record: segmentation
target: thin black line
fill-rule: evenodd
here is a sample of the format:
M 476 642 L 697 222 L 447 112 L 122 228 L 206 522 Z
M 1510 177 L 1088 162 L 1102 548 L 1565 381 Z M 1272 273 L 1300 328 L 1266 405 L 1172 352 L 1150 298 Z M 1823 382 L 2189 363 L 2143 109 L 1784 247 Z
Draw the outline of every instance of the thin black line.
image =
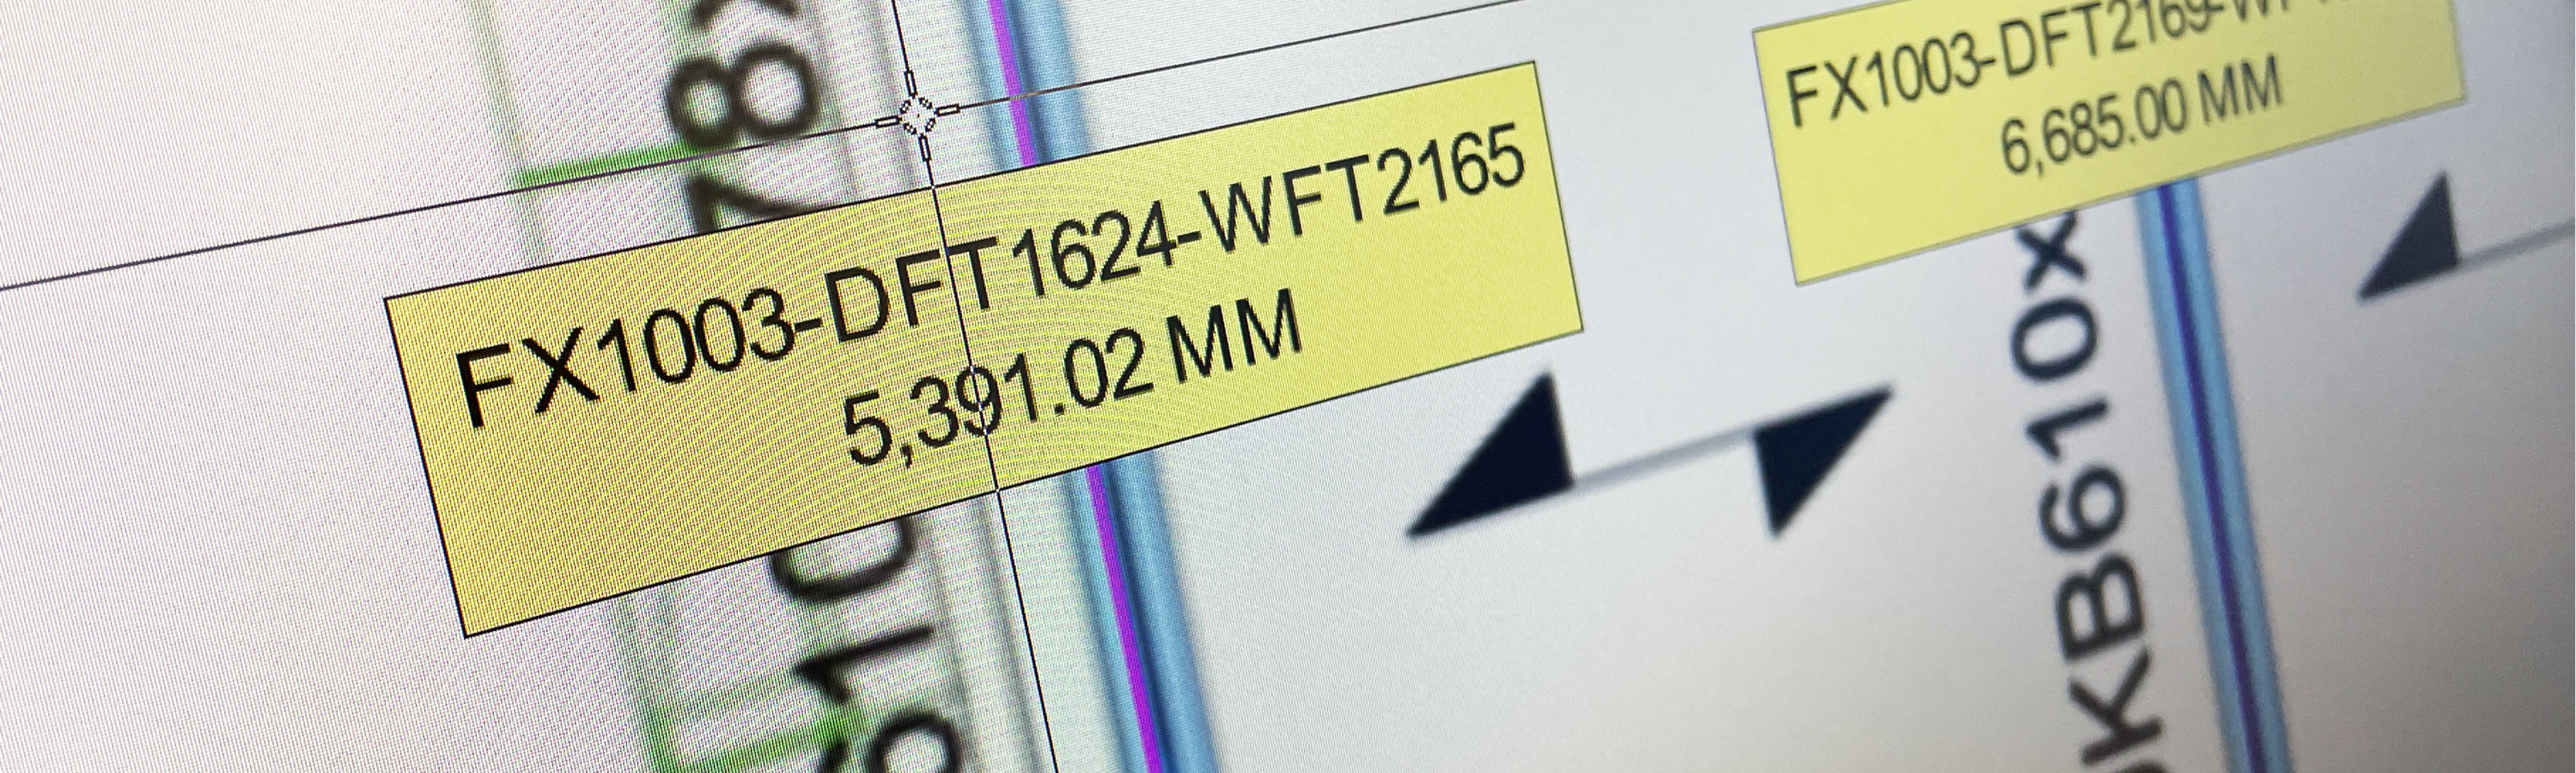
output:
M 1736 427 L 1707 435 L 1577 476 L 1567 491 L 1610 486 L 1647 475 L 1665 468 L 1749 441 L 1755 432 L 1770 420 L 1759 423 Z
M 1317 111 L 1502 71 L 1535 66 L 1535 60 L 1530 60 L 1305 107 L 1132 143 L 951 180 L 944 185 L 954 186 L 1008 175 L 1039 168 L 1113 154 L 1132 149 L 1219 132 L 1283 117 Z M 914 188 L 804 209 L 791 216 L 726 226 L 715 231 L 682 235 L 594 254 L 458 280 L 430 287 L 400 292 L 387 298 L 400 298 L 542 270 L 588 260 L 629 253 L 733 230 L 761 227 L 782 220 L 920 194 L 927 188 Z M 1553 153 L 1549 156 L 1552 179 L 1554 175 Z
M 824 130 L 762 142 L 709 151 L 682 157 L 477 195 L 338 221 L 172 253 L 0 285 L 0 293 L 60 281 L 339 228 L 416 214 L 632 173 L 705 160 L 774 146 L 827 137 L 867 128 L 882 128 L 896 125 L 896 116 L 884 116 L 869 122 Z
M 989 494 L 993 497 L 995 521 L 999 526 L 1013 589 L 1013 601 L 1023 634 L 1022 644 L 1025 649 L 1037 704 L 1044 744 L 1048 752 L 1051 770 L 1062 770 L 1052 738 L 1051 716 L 1046 709 L 1042 673 L 1037 661 L 1035 640 L 1026 607 L 1026 596 L 1008 523 L 1007 505 L 1004 500 L 992 438 L 996 428 L 988 424 L 981 438 L 987 465 Z M 962 297 L 954 264 L 954 251 L 949 248 L 936 177 L 930 162 L 924 159 L 923 170 L 933 209 L 943 262 L 947 271 L 959 328 L 958 332 L 967 372 L 979 371 L 972 349 Z
M 1569 486 L 1562 490 L 1506 507 L 1496 513 L 1516 510 L 1563 497 L 1580 495 L 1620 485 L 1661 472 L 1675 466 L 1753 442 L 1760 431 L 1783 422 L 1872 394 L 1892 395 L 1895 384 L 1889 383 L 1839 395 L 1786 410 L 1774 412 L 1752 422 L 1716 431 L 1586 472 L 1575 473 Z
M 900 124 L 898 115 L 885 115 L 870 121 L 767 141 L 708 151 L 684 157 L 503 190 L 333 222 L 0 285 L 0 293 L 66 280 L 292 237 L 548 189 L 715 158 L 733 154 L 837 135 L 865 128 L 889 128 Z M 958 104 L 938 109 L 948 114 L 1231 59 L 1515 3 L 1522 0 L 1493 0 L 1484 3 L 1178 63 L 1027 92 L 1012 96 Z M 900 44 L 900 14 L 895 15 L 900 52 L 908 76 L 911 72 L 908 55 Z
M 1008 515 L 992 439 L 996 427 L 988 423 L 981 438 L 987 465 L 988 481 L 995 521 L 1000 530 L 1013 593 L 1013 602 L 1022 632 L 1022 642 L 1041 725 L 1042 743 L 1047 751 L 1051 771 L 1061 771 L 1061 763 L 1053 741 L 1051 715 L 1046 706 L 1042 670 L 1038 662 L 1035 639 L 1027 610 L 1026 593 L 1016 558 L 1016 549 L 1009 530 Z M 948 276 L 961 349 L 968 375 L 978 370 L 972 349 L 971 338 L 944 215 L 928 132 L 920 136 L 923 180 L 932 206 L 939 251 Z M 899 0 L 888 0 L 895 26 L 899 53 L 905 62 L 907 91 L 913 87 L 908 48 L 900 19 Z M 1003 51 L 1002 56 L 1015 56 L 1017 52 Z
M 2541 248 L 2576 235 L 2576 221 L 2563 221 L 2557 224 L 2524 234 L 2504 242 L 2462 255 L 2460 262 L 2464 265 L 2477 264 L 2511 257 Z
M 409 384 L 409 373 L 398 373 L 406 398 L 406 406 L 413 415 L 415 446 L 421 457 L 422 492 L 430 497 L 433 510 L 433 524 L 441 546 L 443 572 L 448 579 L 462 638 L 470 638 L 474 633 L 465 617 L 461 595 L 455 572 L 455 557 L 450 543 L 444 533 L 443 519 L 437 517 L 436 496 L 426 455 L 426 445 L 418 418 L 419 407 Z M 399 364 L 402 360 L 398 331 L 395 327 L 389 299 L 382 306 L 386 313 L 387 331 Z
M 895 29 L 895 37 L 898 44 L 898 53 L 907 78 L 907 96 L 912 96 L 910 92 L 913 85 L 910 78 L 912 74 L 912 68 L 909 58 L 908 49 L 900 16 L 899 3 L 894 0 L 888 0 L 892 22 Z
M 1569 492 L 1614 485 L 1645 476 L 1671 466 L 1751 441 L 1758 432 L 1773 425 L 1874 394 L 1891 396 L 1895 384 L 1883 384 L 1878 386 L 1845 393 L 1771 414 L 1755 422 L 1708 434 L 1575 476 Z

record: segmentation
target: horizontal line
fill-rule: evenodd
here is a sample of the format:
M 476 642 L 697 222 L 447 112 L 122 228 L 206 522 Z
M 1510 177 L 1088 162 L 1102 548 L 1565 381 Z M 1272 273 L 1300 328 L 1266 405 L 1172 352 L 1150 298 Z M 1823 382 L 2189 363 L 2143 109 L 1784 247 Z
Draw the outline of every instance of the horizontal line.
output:
M 151 257 L 80 270 L 68 273 L 0 285 L 0 293 L 55 282 L 324 231 L 400 217 L 625 174 L 689 163 L 774 146 L 831 136 L 865 128 L 874 128 L 892 118 L 888 117 L 867 123 L 834 128 L 770 141 L 714 150 L 625 168 L 584 175 L 354 218 Z
M 2565 221 L 2462 256 L 2462 264 L 2473 264 L 2506 258 L 2538 249 L 2562 240 L 2576 237 L 2576 221 Z
M 1732 428 L 1697 438 L 1668 448 L 1662 449 L 1591 472 L 1577 475 L 1570 490 L 1609 486 L 1642 477 L 1671 466 L 1738 445 L 1749 440 L 1761 424 Z
M 715 150 L 515 187 L 488 193 L 342 220 L 192 249 L 0 285 L 0 293 L 329 230 L 395 218 L 616 176 L 705 160 L 770 147 L 841 134 L 865 128 L 883 128 L 897 125 L 897 116 L 888 115 L 865 123 L 832 128 L 785 138 Z M 1026 92 L 1013 96 L 953 105 L 956 111 L 985 107 L 1313 43 L 1515 3 L 1522 0 L 1493 0 L 1483 3 L 1214 56 Z M 540 175 L 538 171 L 521 173 L 523 177 Z
M 1237 122 L 1144 140 L 1133 144 L 1101 149 L 1012 168 L 998 169 L 974 176 L 937 181 L 936 187 L 944 189 L 1032 170 L 1119 153 L 1129 150 L 1256 124 L 1278 118 L 1312 112 L 1505 70 L 1535 66 L 1533 60 L 1438 80 L 1247 119 Z M 514 275 L 545 270 L 576 262 L 631 252 L 689 240 L 721 231 L 758 227 L 791 217 L 799 217 L 924 193 L 931 189 L 925 186 L 799 210 L 794 214 L 775 219 L 744 223 L 709 232 L 684 235 L 574 258 L 455 281 L 432 287 L 401 292 L 386 299 L 391 300 Z M 1194 233 L 1175 236 L 1175 242 L 1194 241 Z
M 1850 392 L 1768 416 L 1753 423 L 1722 430 L 1585 473 L 1578 473 L 1568 492 L 1610 486 L 1640 478 L 1687 461 L 1736 446 L 1752 439 L 1756 433 L 1773 424 L 1809 414 L 1874 393 L 1892 391 L 1894 385 L 1890 384 Z

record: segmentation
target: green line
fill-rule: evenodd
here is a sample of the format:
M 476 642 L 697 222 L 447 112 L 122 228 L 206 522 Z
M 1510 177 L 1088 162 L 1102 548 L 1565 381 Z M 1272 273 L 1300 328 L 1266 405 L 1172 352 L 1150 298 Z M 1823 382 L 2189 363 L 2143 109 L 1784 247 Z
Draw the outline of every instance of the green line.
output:
M 717 688 L 694 691 L 674 696 L 665 696 L 664 710 L 670 714 L 692 719 L 718 715 L 801 688 L 798 677 L 784 673 L 755 677 Z
M 492 102 L 486 116 L 493 131 L 501 141 L 513 168 L 525 168 L 527 138 L 506 71 L 506 64 L 497 21 L 488 0 L 466 0 L 469 26 L 484 83 Z M 542 263 L 551 253 L 544 235 L 544 226 L 531 200 L 514 196 L 513 207 L 523 246 L 536 263 Z
M 667 711 L 656 697 L 667 680 L 646 674 L 647 665 L 637 660 L 647 655 L 643 650 L 652 645 L 645 642 L 641 624 L 636 618 L 635 597 L 622 597 L 611 602 L 611 627 L 617 642 L 617 660 L 627 683 L 638 714 L 639 730 L 643 735 L 648 768 L 653 773 L 681 773 L 684 769 L 677 755 L 673 723 Z M 656 674 L 667 670 L 667 661 L 653 665 Z
M 816 751 L 838 739 L 850 743 L 848 754 L 854 757 L 866 755 L 866 743 L 850 741 L 865 736 L 858 731 L 870 726 L 853 704 L 838 713 L 829 713 L 814 722 L 734 746 L 701 759 L 685 763 L 685 770 L 694 773 L 730 773 L 768 767 L 776 761 Z
M 699 151 L 683 143 L 676 142 L 662 146 L 624 151 L 524 170 L 516 174 L 513 179 L 514 188 L 548 184 L 608 172 L 687 157 Z

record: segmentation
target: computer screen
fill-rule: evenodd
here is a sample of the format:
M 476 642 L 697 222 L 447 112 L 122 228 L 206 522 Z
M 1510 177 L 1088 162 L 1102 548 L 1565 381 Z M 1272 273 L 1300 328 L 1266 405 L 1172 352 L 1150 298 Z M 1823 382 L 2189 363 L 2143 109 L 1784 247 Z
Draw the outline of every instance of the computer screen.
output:
M 1461 770 L 2566 771 L 2574 758 L 2576 279 L 2576 15 L 2566 1 L 2448 0 L 1309 0 L 436 0 L 102 4 L 38 0 L 0 24 L 0 769 L 1164 773 Z

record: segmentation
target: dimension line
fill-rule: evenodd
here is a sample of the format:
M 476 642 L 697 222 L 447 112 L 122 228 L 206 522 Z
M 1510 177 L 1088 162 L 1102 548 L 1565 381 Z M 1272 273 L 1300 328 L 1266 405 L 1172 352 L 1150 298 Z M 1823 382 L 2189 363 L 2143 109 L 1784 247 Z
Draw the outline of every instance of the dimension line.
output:
M 866 122 L 663 160 L 358 217 L 64 273 L 0 284 L 0 293 L 330 230 L 634 173 L 842 134 L 862 129 L 894 127 L 899 123 L 896 115 L 886 115 Z M 939 109 L 943 115 L 1207 64 L 1517 3 L 1523 0 L 1494 0 L 1484 3 L 1198 59 L 1026 92 L 1011 96 L 946 106 Z

